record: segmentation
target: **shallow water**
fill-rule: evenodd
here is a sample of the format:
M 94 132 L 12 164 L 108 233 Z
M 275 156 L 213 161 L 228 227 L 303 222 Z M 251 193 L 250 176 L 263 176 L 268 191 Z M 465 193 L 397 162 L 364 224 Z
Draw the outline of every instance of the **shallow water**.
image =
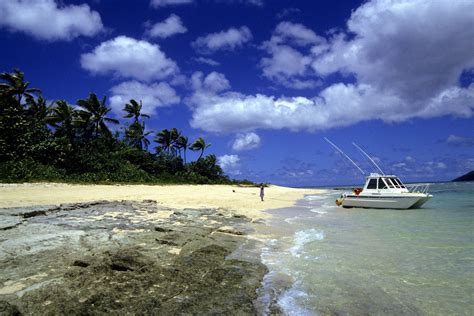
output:
M 406 314 L 415 315 L 472 315 L 474 311 L 474 183 L 442 183 L 431 185 L 431 193 L 435 196 L 420 209 L 410 210 L 346 209 L 336 207 L 334 202 L 342 191 L 330 191 L 324 196 L 308 196 L 295 207 L 274 211 L 274 217 L 268 225 L 260 227 L 258 233 L 266 235 L 267 239 L 262 252 L 262 259 L 271 272 L 266 276 L 260 295 L 261 312 L 270 314 L 274 305 L 289 315 L 338 314 L 359 315 L 363 314 L 392 315 Z

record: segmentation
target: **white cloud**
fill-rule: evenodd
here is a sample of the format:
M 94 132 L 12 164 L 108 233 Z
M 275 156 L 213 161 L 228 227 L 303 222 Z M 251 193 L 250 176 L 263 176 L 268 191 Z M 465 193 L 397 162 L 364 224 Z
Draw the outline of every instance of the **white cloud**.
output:
M 100 15 L 86 4 L 76 5 L 59 5 L 53 0 L 4 0 L 0 2 L 0 25 L 12 31 L 24 32 L 38 39 L 53 41 L 56 40 L 71 40 L 79 36 L 93 36 L 104 30 Z
M 129 102 L 130 99 L 134 99 L 138 101 L 142 101 L 143 106 L 142 111 L 143 113 L 151 115 L 156 113 L 157 108 L 169 106 L 180 102 L 180 97 L 176 95 L 175 90 L 166 83 L 162 82 L 160 83 L 146 84 L 135 81 L 127 81 L 115 86 L 110 89 L 112 95 L 110 98 L 110 103 L 113 111 L 121 116 L 124 114 L 123 109 L 125 104 Z
M 400 163 L 396 163 L 392 165 L 392 168 L 397 169 L 404 169 L 406 167 L 406 163 L 404 162 L 398 162 Z
M 118 77 L 131 78 L 148 81 L 148 80 L 161 79 L 175 74 L 179 71 L 175 62 L 167 57 L 160 49 L 159 45 L 150 43 L 143 40 L 138 40 L 124 36 L 120 36 L 102 43 L 98 46 L 90 53 L 81 55 L 81 64 L 83 68 L 95 74 L 105 74 L 110 73 Z
M 200 63 L 205 64 L 212 66 L 219 66 L 220 64 L 220 63 L 212 59 L 208 58 L 200 57 L 196 57 L 198 58 L 194 58 L 194 60 Z
M 313 31 L 302 24 L 283 21 L 278 24 L 272 36 L 271 41 L 276 44 L 282 42 L 288 42 L 293 43 L 300 46 L 304 46 L 314 44 L 319 44 L 325 42 L 325 39 L 319 36 Z
M 259 147 L 261 142 L 260 137 L 256 134 L 257 133 L 252 132 L 243 134 L 242 133 L 238 134 L 234 142 L 233 141 L 232 149 L 235 151 L 240 151 L 254 149 Z
M 306 79 L 308 72 L 313 61 L 309 56 L 305 56 L 298 51 L 286 45 L 272 45 L 267 47 L 267 51 L 271 56 L 262 59 L 260 65 L 262 68 L 264 76 L 271 80 L 275 81 L 287 87 L 298 89 L 303 89 L 316 87 L 320 82 L 314 79 Z
M 339 34 L 331 39 L 329 45 L 318 46 L 313 67 L 318 74 L 325 75 L 337 72 L 353 73 L 359 83 L 370 85 L 381 94 L 393 94 L 400 98 L 408 106 L 409 110 L 419 110 L 426 106 L 428 100 L 440 96 L 451 98 L 456 97 L 465 92 L 455 89 L 463 69 L 474 68 L 474 1 L 450 1 L 446 0 L 432 1 L 398 1 L 380 0 L 367 2 L 354 12 L 348 22 L 348 31 L 356 35 L 348 40 L 345 34 Z
M 467 137 L 450 134 L 448 137 L 444 142 L 449 145 L 456 146 L 465 146 L 469 147 L 470 146 L 474 146 L 474 137 Z
M 429 118 L 448 115 L 467 118 L 473 116 L 474 102 L 474 82 L 467 86 L 459 86 L 459 79 L 463 71 L 474 68 L 474 1 L 405 1 L 375 0 L 366 3 L 354 12 L 348 22 L 348 31 L 352 35 L 338 34 L 313 46 L 310 54 L 301 56 L 313 58 L 312 69 L 323 78 L 334 73 L 351 76 L 347 82 L 334 83 L 326 87 L 313 97 L 278 97 L 260 94 L 248 95 L 230 91 L 215 93 L 196 91 L 189 101 L 193 107 L 191 126 L 209 131 L 222 132 L 241 132 L 262 129 L 318 130 L 351 125 L 370 120 L 381 120 L 387 122 L 400 122 L 415 118 Z M 297 63 L 292 72 L 276 67 L 274 73 L 290 80 L 294 78 L 304 80 L 305 68 Z M 298 40 L 294 39 L 294 44 L 308 42 L 311 36 L 304 36 Z
M 230 88 L 230 83 L 223 74 L 215 72 L 210 72 L 205 78 L 203 72 L 195 72 L 191 77 L 191 81 L 192 87 L 195 91 L 199 91 L 203 93 L 215 93 L 220 92 L 226 90 Z
M 194 2 L 194 0 L 151 0 L 150 5 L 155 8 L 170 6 L 176 5 L 189 4 Z
M 459 136 L 453 135 L 451 133 L 451 136 L 450 134 L 446 140 L 446 143 L 451 144 L 456 144 L 464 141 L 464 138 Z
M 146 35 L 152 37 L 156 37 L 165 38 L 170 37 L 177 34 L 187 33 L 187 29 L 183 24 L 179 16 L 175 15 L 176 14 L 171 14 L 166 20 L 157 23 L 152 26 L 146 31 Z
M 465 170 L 464 167 L 468 161 L 459 158 L 451 159 L 453 158 L 432 157 L 436 159 L 430 161 L 416 160 L 410 157 L 406 157 L 403 161 L 396 161 L 391 163 L 391 170 L 390 172 L 402 177 L 402 179 L 415 179 L 420 178 L 425 179 L 433 177 L 436 177 L 448 179 L 453 177 L 453 175 L 447 175 L 456 170 Z
M 474 168 L 474 158 L 469 158 L 461 162 L 461 164 L 457 164 L 466 171 L 473 170 Z
M 167 81 L 170 85 L 175 86 L 182 86 L 187 84 L 188 83 L 188 79 L 185 75 L 181 74 L 176 74 L 171 78 L 172 79 Z
M 198 52 L 203 53 L 212 53 L 219 50 L 233 50 L 241 47 L 252 39 L 252 34 L 249 28 L 245 26 L 238 28 L 231 28 L 227 30 L 215 33 L 212 33 L 202 37 L 198 37 L 192 44 L 192 45 Z
M 240 159 L 238 155 L 225 155 L 217 157 L 218 163 L 225 172 L 231 175 L 240 175 L 241 173 L 239 169 L 239 163 Z
M 362 84 L 357 85 L 338 83 L 325 88 L 318 96 L 313 98 L 299 97 L 276 97 L 259 94 L 249 95 L 224 90 L 217 93 L 210 91 L 197 90 L 188 100 L 193 109 L 192 119 L 190 123 L 192 127 L 214 132 L 235 132 L 252 131 L 258 129 L 274 129 L 307 130 L 311 131 L 351 125 L 364 121 L 373 120 L 381 120 L 389 122 L 400 121 L 415 117 L 431 117 L 437 114 L 440 115 L 454 113 L 461 115 L 472 112 L 469 103 L 455 102 L 456 98 L 452 100 L 444 99 L 444 107 L 439 107 L 439 97 L 435 98 L 429 101 L 425 108 L 417 111 L 400 111 L 407 106 L 398 96 L 388 94 L 382 95 L 371 86 Z M 465 90 L 464 100 L 474 99 L 474 83 L 470 88 Z M 427 111 L 428 108 L 446 110 L 436 113 Z
M 302 12 L 301 9 L 293 7 L 288 7 L 290 8 L 285 8 L 279 12 L 277 13 L 276 17 L 280 19 L 287 17 L 291 15 L 294 15 L 299 14 Z
M 324 43 L 325 41 L 322 37 L 318 36 L 311 30 L 301 24 L 297 24 L 285 21 L 278 24 L 270 40 L 263 43 L 262 47 L 269 55 L 269 57 L 264 57 L 260 63 L 264 76 L 271 80 L 290 88 L 301 89 L 313 88 L 319 85 L 320 81 L 315 79 L 311 66 L 314 60 L 309 54 L 309 48 L 298 48 L 301 49 L 306 49 L 308 55 L 306 56 L 293 46 L 305 46 Z

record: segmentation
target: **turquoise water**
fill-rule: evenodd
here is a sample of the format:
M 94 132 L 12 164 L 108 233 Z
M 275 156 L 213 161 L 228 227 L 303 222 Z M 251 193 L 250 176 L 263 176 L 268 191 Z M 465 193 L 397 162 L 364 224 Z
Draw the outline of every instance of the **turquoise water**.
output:
M 351 315 L 474 315 L 474 183 L 432 183 L 430 191 L 434 196 L 422 209 L 410 210 L 345 209 L 336 207 L 334 201 L 342 191 L 330 191 L 322 196 L 308 196 L 295 207 L 274 211 L 274 217 L 269 224 L 260 228 L 258 233 L 267 237 L 261 258 L 269 268 L 270 272 L 266 277 L 260 295 L 261 313 L 271 313 L 275 306 L 287 314 L 294 315 L 334 314 Z

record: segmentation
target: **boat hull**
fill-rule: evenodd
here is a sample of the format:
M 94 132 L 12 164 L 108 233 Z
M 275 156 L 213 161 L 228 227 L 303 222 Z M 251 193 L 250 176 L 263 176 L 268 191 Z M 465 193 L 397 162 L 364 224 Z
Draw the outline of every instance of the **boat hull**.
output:
M 412 194 L 388 196 L 372 195 L 364 195 L 347 195 L 343 200 L 341 205 L 345 208 L 365 208 L 388 209 L 402 209 L 419 208 L 431 198 L 431 195 L 427 194 Z

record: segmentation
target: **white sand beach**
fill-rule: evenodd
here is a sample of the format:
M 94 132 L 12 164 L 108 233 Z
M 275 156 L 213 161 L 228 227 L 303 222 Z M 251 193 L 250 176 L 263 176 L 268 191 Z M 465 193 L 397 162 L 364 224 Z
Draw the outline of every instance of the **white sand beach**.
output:
M 271 185 L 265 189 L 265 202 L 260 201 L 258 187 L 246 187 L 227 185 L 80 185 L 56 183 L 26 183 L 24 184 L 0 184 L 0 208 L 42 205 L 53 205 L 65 203 L 75 203 L 105 200 L 155 200 L 161 206 L 179 209 L 188 208 L 220 208 L 233 211 L 238 214 L 244 215 L 253 219 L 262 218 L 269 216 L 263 210 L 287 207 L 292 206 L 299 199 L 303 198 L 305 194 L 318 194 L 324 190 L 310 189 L 300 189 Z

